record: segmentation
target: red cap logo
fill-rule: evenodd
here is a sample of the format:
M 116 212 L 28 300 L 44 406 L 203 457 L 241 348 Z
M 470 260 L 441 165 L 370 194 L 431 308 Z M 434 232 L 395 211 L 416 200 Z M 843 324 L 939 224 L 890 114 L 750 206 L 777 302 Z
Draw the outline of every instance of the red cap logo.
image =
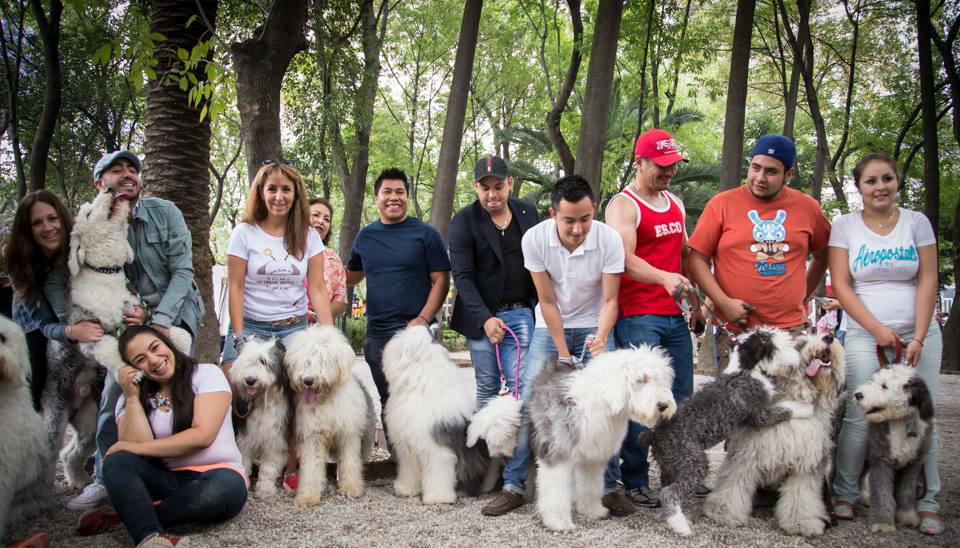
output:
M 658 129 L 650 129 L 637 138 L 635 149 L 635 158 L 648 158 L 658 165 L 664 167 L 672 165 L 680 161 L 688 162 L 688 160 L 680 154 L 678 145 L 673 137 L 668 132 Z

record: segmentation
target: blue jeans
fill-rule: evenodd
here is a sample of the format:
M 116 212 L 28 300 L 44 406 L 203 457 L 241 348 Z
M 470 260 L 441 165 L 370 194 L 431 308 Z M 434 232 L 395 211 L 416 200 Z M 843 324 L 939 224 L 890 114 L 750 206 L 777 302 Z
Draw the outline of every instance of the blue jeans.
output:
M 244 318 L 243 322 L 244 330 L 244 335 L 248 337 L 253 336 L 265 339 L 276 338 L 280 339 L 283 344 L 288 345 L 290 337 L 295 333 L 308 327 L 305 316 L 302 321 L 293 325 L 275 326 L 270 322 L 260 321 Z M 233 329 L 231 324 L 228 330 L 221 358 L 221 364 L 234 362 L 237 357 L 237 352 L 232 343 L 232 337 Z
M 184 470 L 172 471 L 154 461 L 122 451 L 111 454 L 104 460 L 105 484 L 114 508 L 136 544 L 153 533 L 163 533 L 165 527 L 188 523 L 218 523 L 234 517 L 242 510 L 247 498 L 247 490 L 244 478 L 240 473 L 232 469 L 220 468 L 202 472 Z M 160 500 L 160 504 L 154 505 L 153 500 Z
M 692 342 L 688 325 L 682 315 L 661 315 L 645 314 L 620 318 L 615 327 L 614 332 L 617 348 L 623 348 L 645 344 L 662 347 L 669 355 L 674 373 L 672 388 L 673 397 L 678 404 L 693 393 L 694 386 Z M 625 489 L 634 489 L 649 486 L 649 477 L 648 446 L 636 442 L 638 434 L 648 430 L 639 424 L 630 421 L 627 435 L 622 445 L 620 471 Z M 661 484 L 668 483 L 665 478 L 661 478 Z
M 516 334 L 517 341 L 506 332 L 500 344 L 500 361 L 507 387 L 512 395 L 518 390 L 522 398 L 526 393 L 525 366 L 534 326 L 533 310 L 529 308 L 520 308 L 497 313 L 497 317 Z M 487 337 L 475 340 L 471 339 L 467 341 L 477 385 L 477 409 L 481 408 L 490 400 L 498 395 L 501 387 L 500 375 L 495 346 Z M 521 452 L 519 442 L 513 457 L 508 460 L 503 472 L 503 489 L 518 494 L 524 494 L 530 453 L 529 444 L 525 443 Z M 519 375 L 517 370 L 519 354 Z
M 530 385 L 535 377 L 546 365 L 558 358 L 558 352 L 547 327 L 537 327 L 534 331 L 533 339 L 530 344 L 529 356 L 524 379 L 525 384 Z M 578 358 L 583 354 L 583 361 L 588 362 L 593 358 L 589 350 L 584 348 L 587 337 L 596 333 L 597 329 L 593 327 L 588 328 L 564 328 L 564 334 L 567 346 L 571 355 Z M 528 392 L 523 395 L 524 404 L 520 431 L 518 437 L 518 446 L 517 451 L 526 450 L 529 454 L 529 441 L 531 426 L 528 407 Z M 616 490 L 619 477 L 619 455 L 613 455 L 604 474 L 604 492 L 608 493 Z M 608 337 L 605 349 L 611 352 L 614 348 L 613 337 Z

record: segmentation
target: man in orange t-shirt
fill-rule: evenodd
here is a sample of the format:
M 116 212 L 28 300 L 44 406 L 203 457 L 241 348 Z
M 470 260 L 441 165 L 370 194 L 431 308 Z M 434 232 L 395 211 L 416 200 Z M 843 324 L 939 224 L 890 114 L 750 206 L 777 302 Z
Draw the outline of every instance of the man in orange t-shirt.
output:
M 689 268 L 692 278 L 715 304 L 715 315 L 729 330 L 737 331 L 762 324 L 794 331 L 802 330 L 807 322 L 804 306 L 825 275 L 830 225 L 818 202 L 801 192 L 785 186 L 795 173 L 796 153 L 794 143 L 783 135 L 766 135 L 757 140 L 750 163 L 746 185 L 718 194 L 708 203 L 688 243 L 690 249 Z M 729 336 L 721 330 L 717 342 L 719 367 L 725 369 L 730 347 Z M 811 253 L 812 260 L 807 268 L 807 258 Z

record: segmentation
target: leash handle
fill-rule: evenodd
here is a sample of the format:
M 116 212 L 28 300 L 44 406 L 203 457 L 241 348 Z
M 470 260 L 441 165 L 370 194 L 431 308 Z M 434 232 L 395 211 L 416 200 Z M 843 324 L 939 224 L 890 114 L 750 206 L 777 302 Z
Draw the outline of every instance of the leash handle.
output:
M 902 358 L 904 346 L 902 341 L 897 337 L 893 346 L 895 353 L 894 363 L 902 363 Z M 877 345 L 876 348 L 876 353 L 881 367 L 889 367 L 891 364 L 887 358 L 883 346 Z
M 515 377 L 515 400 L 519 400 L 519 383 L 520 349 L 519 340 L 514 331 L 504 324 L 503 329 L 509 333 L 514 339 L 517 351 L 516 352 Z M 502 367 L 500 353 L 500 343 L 496 343 L 495 348 L 497 363 L 501 378 L 506 379 Z

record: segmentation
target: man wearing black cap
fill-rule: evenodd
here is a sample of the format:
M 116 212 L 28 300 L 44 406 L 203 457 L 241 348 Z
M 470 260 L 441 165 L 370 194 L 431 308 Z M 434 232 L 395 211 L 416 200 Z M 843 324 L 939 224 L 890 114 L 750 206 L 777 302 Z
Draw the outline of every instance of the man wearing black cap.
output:
M 125 267 L 126 274 L 146 307 L 136 306 L 124 312 L 126 325 L 148 323 L 166 334 L 173 324 L 188 330 L 195 339 L 204 309 L 194 277 L 191 236 L 182 214 L 175 204 L 162 198 L 141 196 L 142 186 L 139 177 L 141 162 L 135 154 L 126 149 L 104 154 L 95 166 L 93 174 L 94 184 L 98 191 L 108 188 L 113 189 L 120 198 L 129 200 L 132 204 L 127 238 L 134 252 L 134 261 Z M 108 499 L 101 480 L 101 458 L 118 439 L 114 412 L 121 390 L 112 374 L 108 373 L 102 396 L 97 435 L 97 455 L 94 482 L 87 486 L 81 494 L 67 502 L 67 507 L 76 510 L 87 510 L 95 508 Z
M 503 159 L 495 156 L 486 156 L 477 161 L 475 167 L 474 188 L 478 199 L 462 209 L 453 217 L 450 227 L 450 259 L 454 280 L 458 291 L 450 326 L 467 338 L 477 384 L 477 407 L 481 407 L 498 394 L 501 387 L 496 345 L 499 345 L 499 361 L 510 393 L 522 397 L 525 359 L 534 327 L 533 309 L 536 294 L 530 274 L 525 268 L 521 245 L 522 235 L 539 221 L 533 205 L 510 197 L 514 182 Z M 484 515 L 503 515 L 522 505 L 530 451 L 528 444 L 518 444 L 517 450 L 503 471 L 503 492 L 481 509 Z M 506 332 L 508 327 L 516 338 Z
M 825 276 L 830 225 L 817 201 L 785 185 L 795 174 L 796 150 L 793 141 L 782 135 L 765 135 L 756 142 L 749 165 L 746 185 L 720 193 L 710 200 L 687 244 L 691 251 L 688 264 L 692 278 L 714 303 L 717 319 L 725 326 L 717 340 L 718 361 L 720 369 L 726 368 L 731 342 L 726 330 L 738 331 L 762 324 L 794 331 L 803 330 L 807 320 L 804 306 Z M 812 260 L 807 267 L 807 259 L 812 253 Z

